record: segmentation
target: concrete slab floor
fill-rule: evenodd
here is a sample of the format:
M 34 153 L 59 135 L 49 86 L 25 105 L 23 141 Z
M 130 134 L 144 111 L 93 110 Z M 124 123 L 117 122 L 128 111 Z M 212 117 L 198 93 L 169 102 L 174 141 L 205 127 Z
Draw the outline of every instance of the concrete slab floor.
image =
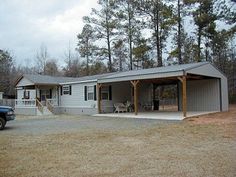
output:
M 138 115 L 136 115 L 132 112 L 131 114 L 130 112 L 124 113 L 110 113 L 96 114 L 92 116 L 104 117 L 108 117 L 123 118 L 131 118 L 148 119 L 166 120 L 182 120 L 184 119 L 183 114 L 182 112 L 170 111 L 156 111 L 154 112 L 139 112 Z M 214 112 L 187 112 L 187 117 L 190 117 L 202 115 L 212 113 Z

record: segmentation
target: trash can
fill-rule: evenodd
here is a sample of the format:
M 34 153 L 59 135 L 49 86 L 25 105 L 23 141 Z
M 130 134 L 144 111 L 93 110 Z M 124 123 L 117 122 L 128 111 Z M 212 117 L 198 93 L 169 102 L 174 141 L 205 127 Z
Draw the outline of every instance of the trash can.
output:
M 159 100 L 153 100 L 154 110 L 159 110 Z

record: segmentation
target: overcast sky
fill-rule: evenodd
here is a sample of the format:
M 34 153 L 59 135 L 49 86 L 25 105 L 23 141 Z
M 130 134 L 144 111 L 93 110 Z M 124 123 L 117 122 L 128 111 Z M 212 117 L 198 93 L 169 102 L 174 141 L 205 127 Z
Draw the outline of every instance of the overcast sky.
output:
M 13 55 L 16 63 L 26 65 L 25 59 L 29 59 L 26 61 L 34 60 L 37 52 L 42 44 L 46 45 L 50 57 L 55 58 L 60 60 L 59 63 L 63 62 L 65 58 L 64 54 L 70 43 L 73 50 L 76 45 L 76 35 L 82 30 L 83 26 L 82 17 L 90 14 L 92 8 L 97 7 L 97 0 L 1 0 L 0 7 L 0 49 L 9 50 Z M 27 64 L 33 64 L 33 61 L 32 61 Z

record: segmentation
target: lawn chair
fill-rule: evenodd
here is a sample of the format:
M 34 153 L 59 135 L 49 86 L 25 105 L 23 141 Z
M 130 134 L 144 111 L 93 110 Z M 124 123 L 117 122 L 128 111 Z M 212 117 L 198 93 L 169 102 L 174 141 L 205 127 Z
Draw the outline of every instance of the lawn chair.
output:
M 123 112 L 127 112 L 127 106 L 123 103 L 116 103 L 114 104 L 115 110 L 114 112 L 116 113 L 117 111 L 118 113 Z

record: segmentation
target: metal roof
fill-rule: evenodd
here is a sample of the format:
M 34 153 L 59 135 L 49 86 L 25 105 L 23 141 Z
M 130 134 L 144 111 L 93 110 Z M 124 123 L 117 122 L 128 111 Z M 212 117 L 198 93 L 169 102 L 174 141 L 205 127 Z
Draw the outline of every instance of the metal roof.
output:
M 99 79 L 109 76 L 113 75 L 114 74 L 116 73 L 104 73 L 106 74 L 101 74 L 88 76 L 84 76 L 82 77 L 76 78 L 73 80 L 69 81 L 69 80 L 62 82 L 62 81 L 58 83 L 63 84 L 73 84 L 83 82 L 88 82 L 92 81 L 95 82 Z
M 189 71 L 195 68 L 196 68 L 211 64 L 208 62 L 200 62 L 196 63 L 187 64 L 175 65 L 167 66 L 152 68 L 148 69 L 136 70 L 122 72 L 118 72 L 102 74 L 89 76 L 80 77 L 76 78 L 70 77 L 58 77 L 43 75 L 36 75 L 26 74 L 22 76 L 19 80 L 23 77 L 27 78 L 28 79 L 35 84 L 46 84 L 53 85 L 74 84 L 82 82 L 93 82 L 104 83 L 113 82 L 124 81 L 140 79 L 157 78 L 165 77 L 178 76 L 183 75 L 184 70 L 185 71 Z
M 114 73 L 105 73 L 107 74 L 103 74 L 88 76 L 80 77 L 74 78 L 76 77 L 59 77 L 44 75 L 39 75 L 25 74 L 18 80 L 20 80 L 24 77 L 31 81 L 32 83 L 36 84 L 40 84 L 47 85 L 45 84 L 52 85 L 67 84 L 74 83 L 78 83 L 84 81 L 91 81 L 91 80 L 95 81 L 99 78 L 105 77 L 110 75 Z
M 32 83 L 37 84 L 44 84 L 57 85 L 61 82 L 72 81 L 78 78 L 62 77 L 58 77 L 43 75 L 35 75 L 29 74 L 25 74 L 21 77 L 24 77 L 31 81 Z
M 143 79 L 151 78 L 160 76 L 161 77 L 169 77 L 173 75 L 182 75 L 183 73 L 183 71 L 185 71 L 202 66 L 210 63 L 208 62 L 200 62 L 196 63 L 187 64 L 175 65 L 167 66 L 152 68 L 149 69 L 135 70 L 123 72 L 118 72 L 108 76 L 107 77 L 99 78 L 98 81 L 100 83 L 110 82 L 119 81 L 124 80 L 122 81 L 130 80 L 138 78 Z

